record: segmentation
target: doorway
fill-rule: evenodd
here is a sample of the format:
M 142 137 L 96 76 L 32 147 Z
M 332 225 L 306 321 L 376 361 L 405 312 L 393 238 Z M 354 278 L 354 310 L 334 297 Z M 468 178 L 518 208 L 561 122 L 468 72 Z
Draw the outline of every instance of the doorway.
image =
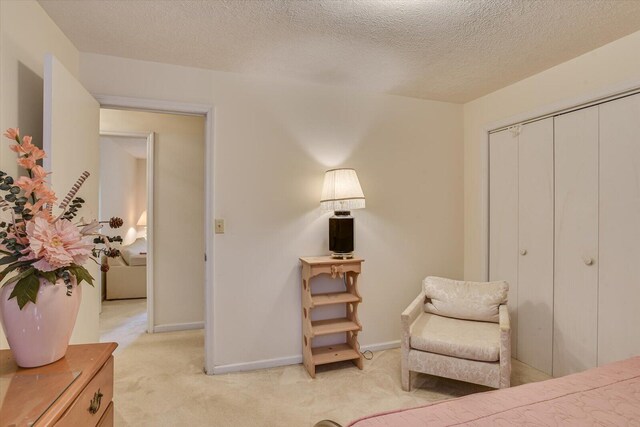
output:
M 145 137 L 148 156 L 145 169 L 147 178 L 146 241 L 141 236 L 144 221 L 135 217 L 143 216 L 140 197 L 133 205 L 135 213 L 123 219 L 121 255 L 118 259 L 109 261 L 111 268 L 105 275 L 105 292 L 108 310 L 101 325 L 110 322 L 122 326 L 126 336 L 122 339 L 132 338 L 130 331 L 144 323 L 142 316 L 147 315 L 146 332 L 152 333 L 204 328 L 205 312 L 203 297 L 205 290 L 205 182 L 205 116 L 145 111 L 118 108 L 100 108 L 100 127 L 102 135 L 119 141 L 119 146 L 136 144 L 135 137 Z M 101 200 L 106 201 L 108 195 L 115 193 L 122 198 L 131 198 L 131 193 L 135 193 L 135 182 L 129 182 L 129 189 L 117 184 L 134 175 L 119 158 L 112 158 L 112 164 L 103 165 L 104 176 L 114 172 L 119 176 L 111 181 L 101 179 Z M 139 286 L 137 272 L 140 267 L 130 252 L 140 256 L 146 251 L 146 292 L 141 296 L 136 290 Z M 146 297 L 146 308 L 133 298 Z M 102 206 L 101 213 L 115 211 Z M 128 211 L 121 203 L 122 212 Z
M 121 252 L 117 257 L 103 259 L 102 266 L 108 266 L 108 271 L 101 272 L 101 305 L 99 326 L 101 342 L 116 341 L 122 347 L 126 347 L 149 330 L 153 323 L 152 307 L 153 259 L 152 246 L 153 236 L 148 232 L 149 226 L 153 219 L 153 201 L 152 196 L 153 182 L 154 132 L 108 131 L 100 132 L 100 175 L 99 218 L 103 221 L 109 221 L 113 218 L 121 218 L 124 224 L 116 230 L 105 227 L 104 233 L 110 237 L 119 237 L 122 241 L 111 244 Z

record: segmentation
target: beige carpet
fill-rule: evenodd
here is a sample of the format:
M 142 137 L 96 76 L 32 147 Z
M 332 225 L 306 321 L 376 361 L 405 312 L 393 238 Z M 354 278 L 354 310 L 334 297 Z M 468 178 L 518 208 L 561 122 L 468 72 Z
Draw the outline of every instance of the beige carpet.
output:
M 146 320 L 144 300 L 105 302 L 101 319 L 101 341 L 118 341 L 120 345 L 115 354 L 115 426 L 160 426 L 307 427 L 327 417 L 343 424 L 361 416 L 386 410 L 416 406 L 433 401 L 488 390 L 486 387 L 424 375 L 416 375 L 413 392 L 402 392 L 400 385 L 399 349 L 376 352 L 372 361 L 366 361 L 362 372 L 348 362 L 321 367 L 316 379 L 312 380 L 301 365 L 297 365 L 256 371 L 212 376 L 203 375 L 203 331 L 191 331 L 150 335 L 145 333 Z M 514 360 L 512 381 L 514 385 L 546 379 L 546 375 Z

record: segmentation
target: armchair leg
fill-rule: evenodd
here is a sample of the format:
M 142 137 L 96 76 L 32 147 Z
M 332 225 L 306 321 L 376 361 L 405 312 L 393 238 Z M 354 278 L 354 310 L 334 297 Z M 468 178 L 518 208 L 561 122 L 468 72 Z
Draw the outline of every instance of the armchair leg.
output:
M 402 389 L 407 392 L 411 391 L 411 372 L 408 368 L 406 362 L 402 359 L 401 366 L 401 381 Z
M 510 369 L 509 369 L 505 371 L 507 372 L 501 372 L 501 376 L 500 381 L 499 388 L 509 388 L 510 386 Z

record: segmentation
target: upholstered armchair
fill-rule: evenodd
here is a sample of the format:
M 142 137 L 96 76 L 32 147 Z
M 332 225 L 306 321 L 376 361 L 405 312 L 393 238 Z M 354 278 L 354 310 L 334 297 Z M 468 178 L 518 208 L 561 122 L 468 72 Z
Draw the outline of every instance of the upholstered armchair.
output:
M 423 282 L 423 290 L 401 315 L 402 334 L 401 349 L 401 365 L 402 387 L 406 392 L 411 390 L 411 372 L 419 372 L 483 385 L 496 388 L 510 387 L 511 359 L 510 321 L 507 306 L 508 283 L 504 282 L 468 282 L 428 276 Z

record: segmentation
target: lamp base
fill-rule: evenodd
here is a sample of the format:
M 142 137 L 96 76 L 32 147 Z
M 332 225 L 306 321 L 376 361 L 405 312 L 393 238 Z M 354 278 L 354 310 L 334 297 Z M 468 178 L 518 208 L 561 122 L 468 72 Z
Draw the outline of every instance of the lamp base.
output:
M 348 253 L 344 253 L 332 252 L 331 255 L 332 258 L 337 259 L 349 259 L 353 258 L 354 255 L 353 252 Z
M 333 258 L 340 258 L 345 259 L 353 257 L 354 245 L 354 218 L 351 216 L 349 211 L 335 211 L 333 216 L 329 219 L 329 249 Z

